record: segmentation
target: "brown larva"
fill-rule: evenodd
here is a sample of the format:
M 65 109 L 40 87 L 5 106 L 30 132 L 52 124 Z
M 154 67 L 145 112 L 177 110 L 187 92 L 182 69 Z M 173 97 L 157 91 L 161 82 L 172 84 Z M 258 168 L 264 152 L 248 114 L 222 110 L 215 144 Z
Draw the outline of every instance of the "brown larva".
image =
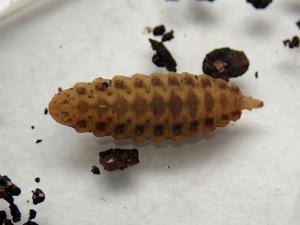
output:
M 92 83 L 76 83 L 73 88 L 64 90 L 54 96 L 49 105 L 49 111 L 51 115 L 57 122 L 74 128 L 79 132 L 90 132 L 99 137 L 112 135 L 117 140 L 131 138 L 135 141 L 142 141 L 146 139 L 151 139 L 158 142 L 167 139 L 171 139 L 175 141 L 196 136 L 202 133 L 207 133 L 216 129 L 216 127 L 224 127 L 231 121 L 235 121 L 239 119 L 241 115 L 241 110 L 246 109 L 259 108 L 263 106 L 263 102 L 259 100 L 243 96 L 237 86 L 228 84 L 222 80 L 218 79 L 214 79 L 206 75 L 202 75 L 198 76 L 187 73 L 177 73 L 171 72 L 164 75 L 160 73 L 154 73 L 149 76 L 138 74 L 133 75 L 131 78 L 123 76 L 116 76 L 111 80 L 100 78 L 95 79 Z

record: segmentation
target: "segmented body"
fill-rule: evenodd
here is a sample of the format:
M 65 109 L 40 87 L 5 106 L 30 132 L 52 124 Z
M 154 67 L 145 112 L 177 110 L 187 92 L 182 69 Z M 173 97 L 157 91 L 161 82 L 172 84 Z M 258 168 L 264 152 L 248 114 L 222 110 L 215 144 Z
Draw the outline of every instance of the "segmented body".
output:
M 62 91 L 55 96 L 50 103 L 49 108 L 50 113 L 57 122 L 73 127 L 79 132 L 91 132 L 96 136 L 112 136 L 116 139 L 120 139 L 131 138 L 136 141 L 142 141 L 146 139 L 151 139 L 158 142 L 168 138 L 177 141 L 185 137 L 187 138 L 196 136 L 202 133 L 207 133 L 214 130 L 218 127 L 226 126 L 231 120 L 235 121 L 239 119 L 241 115 L 241 110 L 247 108 L 249 109 L 262 106 L 262 101 L 251 99 L 252 102 L 245 101 L 246 97 L 242 96 L 238 87 L 230 85 L 219 79 L 214 79 L 206 75 L 202 75 L 198 76 L 186 73 L 181 74 L 172 72 L 166 74 L 154 73 L 149 76 L 140 74 L 136 74 L 131 77 L 120 76 L 116 76 L 111 80 L 100 78 L 95 79 L 92 83 L 76 83 L 73 88 Z

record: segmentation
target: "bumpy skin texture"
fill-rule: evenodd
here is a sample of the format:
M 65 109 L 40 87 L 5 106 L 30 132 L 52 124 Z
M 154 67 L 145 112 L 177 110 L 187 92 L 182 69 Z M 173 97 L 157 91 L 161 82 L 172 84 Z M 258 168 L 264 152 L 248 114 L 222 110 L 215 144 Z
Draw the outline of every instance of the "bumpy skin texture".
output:
M 54 96 L 49 105 L 49 111 L 51 115 L 57 122 L 74 128 L 79 132 L 90 132 L 99 137 L 112 135 L 115 139 L 122 139 L 131 138 L 135 141 L 141 141 L 149 139 L 159 142 L 165 139 L 171 139 L 175 141 L 196 136 L 202 133 L 207 133 L 216 129 L 216 127 L 224 127 L 231 121 L 235 121 L 240 118 L 242 109 L 249 109 L 263 107 L 263 102 L 242 95 L 238 87 L 228 84 L 222 80 L 218 79 L 214 79 L 206 75 L 202 75 L 198 76 L 186 73 L 179 74 L 172 72 L 166 74 L 154 73 L 149 76 L 138 74 L 133 75 L 131 78 L 123 76 L 116 76 L 111 80 L 100 78 L 95 79 L 92 83 L 76 83 L 73 88 L 62 91 Z

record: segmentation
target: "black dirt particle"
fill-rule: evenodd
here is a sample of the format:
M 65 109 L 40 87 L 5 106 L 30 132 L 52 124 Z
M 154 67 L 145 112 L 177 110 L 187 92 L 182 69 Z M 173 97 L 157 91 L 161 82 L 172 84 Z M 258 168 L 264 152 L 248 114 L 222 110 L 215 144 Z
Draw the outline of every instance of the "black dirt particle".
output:
M 19 222 L 21 219 L 21 213 L 17 206 L 13 203 L 11 203 L 9 207 L 10 207 L 10 210 L 13 222 Z
M 300 30 L 300 18 L 296 23 L 296 24 Z
M 287 39 L 283 41 L 284 46 L 287 46 L 292 49 L 293 48 L 297 48 L 295 47 L 299 48 L 300 46 L 300 42 L 299 37 L 295 36 L 291 39 L 292 40 Z
M 105 170 L 110 171 L 119 170 L 123 170 L 128 167 L 136 164 L 139 163 L 139 154 L 137 149 L 120 149 L 116 148 L 118 149 L 110 149 L 99 153 L 100 159 L 100 163 L 104 168 Z
M 168 41 L 174 38 L 174 31 L 172 30 L 164 34 L 162 38 L 162 42 Z
M 36 218 L 37 213 L 34 209 L 30 209 L 29 213 L 29 217 L 28 220 L 32 220 Z
M 7 218 L 7 215 L 5 211 L 1 210 L 0 213 L 0 224 L 2 225 L 3 221 Z
M 153 50 L 157 52 L 156 53 L 153 57 L 152 60 L 153 63 L 159 67 L 166 67 L 167 70 L 170 71 L 176 72 L 176 68 L 177 64 L 173 57 L 169 51 L 164 45 L 164 44 L 155 40 L 151 39 L 149 39 L 150 42 Z
M 42 139 L 37 139 L 35 143 L 37 144 L 42 142 Z
M 48 113 L 48 109 L 46 107 L 44 110 L 44 114 L 47 115 Z
M 247 0 L 247 2 L 252 4 L 256 9 L 263 9 L 267 7 L 272 1 L 273 0 Z
M 258 72 L 256 70 L 255 75 L 256 80 L 258 77 Z
M 28 220 L 27 222 L 22 225 L 38 225 L 36 222 Z
M 43 191 L 41 189 L 37 188 L 36 190 L 32 192 L 33 194 L 32 196 L 33 204 L 36 205 L 43 202 L 45 199 L 45 195 Z
M 212 76 L 214 78 L 220 78 L 226 81 L 230 80 L 229 79 L 229 78 L 241 76 L 243 74 L 248 70 L 249 65 L 249 61 L 247 57 L 243 51 L 241 51 L 233 50 L 227 47 L 228 48 L 224 48 L 216 49 L 211 52 L 207 54 L 203 62 L 203 72 L 208 75 Z
M 34 127 L 32 124 L 31 129 L 35 129 L 35 125 Z
M 157 26 L 153 28 L 153 35 L 155 36 L 159 36 L 164 34 L 165 32 L 165 26 L 164 25 L 161 25 Z
M 38 177 L 36 177 L 35 180 L 36 183 L 39 183 L 40 182 L 40 178 Z
M 60 87 L 58 87 L 58 92 L 60 92 L 64 90 Z
M 99 175 L 100 173 L 100 171 L 98 167 L 96 166 L 92 166 L 91 172 L 94 174 L 95 174 Z

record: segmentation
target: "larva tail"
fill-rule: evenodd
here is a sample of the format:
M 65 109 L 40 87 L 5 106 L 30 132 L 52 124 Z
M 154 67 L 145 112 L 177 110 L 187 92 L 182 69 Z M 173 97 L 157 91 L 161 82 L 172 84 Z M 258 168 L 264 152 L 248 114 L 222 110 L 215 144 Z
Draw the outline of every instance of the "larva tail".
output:
M 241 96 L 240 103 L 241 104 L 240 107 L 241 110 L 246 109 L 251 110 L 255 108 L 259 108 L 263 107 L 264 103 L 264 102 L 258 99 L 257 99 L 250 97 L 245 96 Z

